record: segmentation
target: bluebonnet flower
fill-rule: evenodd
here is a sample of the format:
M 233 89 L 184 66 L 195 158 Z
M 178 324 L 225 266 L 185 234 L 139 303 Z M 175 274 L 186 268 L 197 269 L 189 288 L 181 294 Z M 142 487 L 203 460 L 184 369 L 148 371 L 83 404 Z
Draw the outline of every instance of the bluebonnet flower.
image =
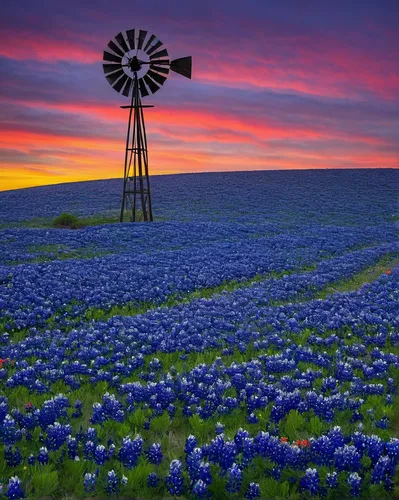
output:
M 124 466 L 130 469 L 137 464 L 137 462 L 142 452 L 143 440 L 140 435 L 137 435 L 133 441 L 130 437 L 123 438 L 122 446 L 119 450 L 118 455 L 118 459 L 122 462 Z
M 163 456 L 161 448 L 161 445 L 158 443 L 153 443 L 149 448 L 147 452 L 148 461 L 153 464 L 159 465 L 162 461 Z
M 360 495 L 360 491 L 361 477 L 357 474 L 359 473 L 355 472 L 349 475 L 348 480 L 347 480 L 350 487 L 351 487 L 350 494 L 354 496 L 358 496 Z
M 187 466 L 187 470 L 190 477 L 191 481 L 195 481 L 198 477 L 199 473 L 199 467 L 203 456 L 202 449 L 200 448 L 195 448 L 191 453 L 187 455 L 186 460 Z
M 194 495 L 199 498 L 202 498 L 206 496 L 207 492 L 207 486 L 200 478 L 194 485 L 192 490 Z
M 250 413 L 247 418 L 247 422 L 251 424 L 255 424 L 258 423 L 259 419 L 258 418 L 254 413 Z
M 67 443 L 68 450 L 68 454 L 69 458 L 74 459 L 75 457 L 78 453 L 78 443 L 77 439 L 71 436 L 68 436 L 66 441 Z
M 215 431 L 217 435 L 218 433 L 218 435 L 223 433 L 225 428 L 225 425 L 221 424 L 223 423 L 217 422 L 215 426 Z
M 184 480 L 183 482 L 182 464 L 180 460 L 175 459 L 171 462 L 168 476 L 166 478 L 166 485 L 167 489 L 172 496 L 178 496 L 182 494 Z
M 84 446 L 84 458 L 87 460 L 93 460 L 96 447 L 96 445 L 90 440 L 86 442 Z
M 8 489 L 6 493 L 7 498 L 10 500 L 15 500 L 20 499 L 25 497 L 25 493 L 22 487 L 22 483 L 20 479 L 16 476 L 9 478 L 8 487 Z
M 237 454 L 237 448 L 234 442 L 235 441 L 227 441 L 226 443 L 225 441 L 223 448 L 221 452 L 219 463 L 222 468 L 222 469 L 226 470 L 234 464 L 235 458 Z
M 33 454 L 30 454 L 28 458 L 28 464 L 30 465 L 34 465 L 35 463 L 36 458 L 35 457 Z
M 97 465 L 104 465 L 104 464 L 108 457 L 106 451 L 105 446 L 101 445 L 97 445 L 97 446 L 95 449 L 94 455 L 94 459 Z
M 86 441 L 91 441 L 96 444 L 97 444 L 98 440 L 97 433 L 97 429 L 90 427 L 89 427 L 86 432 L 86 437 L 85 435 Z
M 84 477 L 84 490 L 86 493 L 94 491 L 96 486 L 96 474 L 90 473 L 86 473 Z
M 228 474 L 229 480 L 226 489 L 229 493 L 234 493 L 239 491 L 242 483 L 242 472 L 238 465 L 234 463 L 231 468 L 228 469 Z
M 253 500 L 260 497 L 260 493 L 261 493 L 259 484 L 257 483 L 251 482 L 246 492 L 245 497 L 248 500 Z
M 212 483 L 212 478 L 211 474 L 210 465 L 208 462 L 201 461 L 199 465 L 198 474 L 199 479 L 201 479 L 204 483 L 208 485 Z
M 16 423 L 12 416 L 7 414 L 4 419 L 2 425 L 0 425 L 0 437 L 2 442 L 6 445 L 12 445 L 21 439 L 21 431 L 17 428 Z
M 185 447 L 185 452 L 187 455 L 192 452 L 197 445 L 197 441 L 194 435 L 189 435 L 186 440 Z
M 309 491 L 312 495 L 316 495 L 319 490 L 319 481 L 320 483 L 319 475 L 317 469 L 308 468 L 305 473 L 305 474 L 301 479 L 300 483 L 301 487 Z
M 151 472 L 148 476 L 147 479 L 147 483 L 148 487 L 157 487 L 158 483 L 158 478 L 156 473 L 155 472 Z
M 388 456 L 396 462 L 396 463 L 399 462 L 399 439 L 397 438 L 390 438 L 390 441 L 386 444 L 386 448 Z
M 82 410 L 83 406 L 81 401 L 80 400 L 76 400 L 74 406 L 74 410 L 72 414 L 72 418 L 80 418 L 82 415 L 83 414 Z
M 114 494 L 118 493 L 119 489 L 119 478 L 117 474 L 114 470 L 112 470 L 108 472 L 107 476 L 107 480 L 106 491 L 110 494 Z
M 335 471 L 331 473 L 327 473 L 326 481 L 329 488 L 337 488 L 338 486 L 338 475 Z
M 48 425 L 47 430 L 46 447 L 50 450 L 56 450 L 60 448 L 72 431 L 72 427 L 68 424 L 62 425 L 58 422 L 56 422 L 52 425 Z
M 234 441 L 236 445 L 239 452 L 241 452 L 243 448 L 243 443 L 245 438 L 249 438 L 250 436 L 249 432 L 248 431 L 241 428 L 239 428 L 236 433 L 234 437 Z
M 344 445 L 343 447 L 337 448 L 334 454 L 334 459 L 336 468 L 340 471 L 345 470 L 351 471 L 355 471 L 359 470 L 360 466 L 360 460 L 361 456 L 357 450 L 355 446 Z
M 6 446 L 4 450 L 4 458 L 8 467 L 15 467 L 22 463 L 22 456 L 20 450 L 16 446 L 14 449 L 10 446 Z
M 44 465 L 48 463 L 49 459 L 48 451 L 46 447 L 41 447 L 37 458 L 38 462 L 42 465 Z
M 381 456 L 375 465 L 372 471 L 371 476 L 371 483 L 378 484 L 385 480 L 388 476 L 393 475 L 395 470 L 395 466 L 393 460 L 388 456 Z
M 255 457 L 256 453 L 256 446 L 253 438 L 247 437 L 246 436 L 243 440 L 243 465 L 246 466 L 249 464 L 251 460 Z

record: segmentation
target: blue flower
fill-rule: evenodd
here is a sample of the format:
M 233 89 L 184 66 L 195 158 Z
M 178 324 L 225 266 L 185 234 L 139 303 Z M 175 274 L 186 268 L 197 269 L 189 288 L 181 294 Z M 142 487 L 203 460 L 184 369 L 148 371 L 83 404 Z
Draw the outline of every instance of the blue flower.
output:
M 245 495 L 245 498 L 248 500 L 253 500 L 260 497 L 261 491 L 260 492 L 260 487 L 258 483 L 251 482 L 249 486 Z
M 317 469 L 308 468 L 307 470 L 306 468 L 305 474 L 301 479 L 300 483 L 301 487 L 309 491 L 312 495 L 316 495 L 318 493 L 319 489 L 319 485 L 320 481 L 319 476 Z
M 6 497 L 7 496 L 9 500 L 13 500 L 20 499 L 25 497 L 25 493 L 22 487 L 22 484 L 20 479 L 16 476 L 9 478 L 8 487 L 8 489 L 6 493 Z
M 84 477 L 84 490 L 86 493 L 94 491 L 96 486 L 96 475 L 92 473 L 86 473 Z
M 226 487 L 226 490 L 230 493 L 234 493 L 239 491 L 242 483 L 242 472 L 238 465 L 234 463 L 231 468 L 228 469 L 228 479 L 229 477 L 228 483 Z
M 162 462 L 163 456 L 160 443 L 153 443 L 149 448 L 147 452 L 148 461 L 153 464 L 159 465 Z
M 172 496 L 178 496 L 182 494 L 184 480 L 183 482 L 182 464 L 180 460 L 175 459 L 171 462 L 168 476 L 166 478 L 166 485 L 167 489 Z

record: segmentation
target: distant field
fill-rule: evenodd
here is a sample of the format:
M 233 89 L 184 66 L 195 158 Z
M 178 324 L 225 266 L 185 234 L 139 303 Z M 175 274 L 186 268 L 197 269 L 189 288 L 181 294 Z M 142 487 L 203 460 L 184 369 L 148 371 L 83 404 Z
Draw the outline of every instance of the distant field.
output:
M 251 499 L 256 498 L 396 498 L 399 494 L 397 467 L 399 460 L 399 310 L 398 173 L 394 170 L 241 172 L 152 177 L 154 223 L 116 223 L 121 195 L 121 180 L 97 181 L 0 192 L 0 458 L 0 496 L 73 499 L 90 497 Z M 52 223 L 63 211 L 77 215 L 87 226 L 77 230 L 52 228 Z

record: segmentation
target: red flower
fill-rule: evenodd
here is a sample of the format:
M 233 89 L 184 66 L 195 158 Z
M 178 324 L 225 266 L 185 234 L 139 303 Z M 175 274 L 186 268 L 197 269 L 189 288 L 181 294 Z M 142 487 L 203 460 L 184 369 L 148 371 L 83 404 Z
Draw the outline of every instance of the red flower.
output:
M 392 271 L 391 270 L 387 270 L 386 269 L 385 274 L 388 275 L 392 274 Z
M 286 437 L 281 437 L 280 441 L 281 439 L 281 442 L 287 442 L 288 440 L 288 438 Z
M 310 446 L 310 442 L 309 441 L 305 439 L 306 440 L 302 440 L 301 444 L 303 445 L 301 446 L 308 447 Z

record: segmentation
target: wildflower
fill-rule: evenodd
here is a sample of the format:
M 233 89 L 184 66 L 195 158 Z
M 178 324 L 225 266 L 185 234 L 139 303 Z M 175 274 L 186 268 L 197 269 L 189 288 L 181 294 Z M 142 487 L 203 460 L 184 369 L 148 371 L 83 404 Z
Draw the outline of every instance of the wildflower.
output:
M 42 465 L 44 465 L 48 463 L 49 459 L 48 451 L 46 447 L 41 447 L 37 458 L 38 462 Z
M 118 475 L 114 472 L 116 471 L 112 470 L 108 472 L 107 477 L 107 482 L 106 491 L 110 494 L 114 494 L 118 493 L 119 489 L 119 480 Z
M 166 486 L 169 492 L 173 496 L 178 496 L 182 494 L 183 484 L 184 483 L 182 471 L 182 464 L 180 460 L 174 460 L 171 461 L 170 467 L 169 474 L 166 478 Z
M 95 450 L 94 455 L 94 459 L 97 465 L 104 465 L 105 462 L 107 458 L 106 449 L 105 451 L 105 446 L 101 445 L 98 445 Z
M 123 438 L 122 445 L 118 453 L 118 459 L 122 462 L 125 467 L 131 468 L 136 465 L 142 451 L 143 440 L 139 433 L 133 441 L 130 437 Z
M 200 479 L 194 484 L 193 489 L 193 493 L 199 498 L 203 498 L 207 493 L 207 485 Z
M 350 494 L 354 496 L 359 496 L 360 494 L 360 490 L 359 488 L 361 483 L 361 479 L 357 472 L 355 472 L 350 474 L 347 481 L 350 487 L 351 487 Z
M 96 475 L 92 473 L 86 473 L 84 477 L 84 491 L 87 492 L 92 492 L 95 490 L 96 482 Z
M 308 468 L 305 473 L 305 476 L 302 477 L 300 483 L 302 488 L 307 489 L 312 495 L 316 495 L 318 491 L 319 487 L 319 481 L 320 483 L 319 474 L 317 470 L 317 469 Z
M 245 498 L 248 500 L 253 500 L 260 497 L 260 487 L 258 483 L 251 482 L 249 486 L 245 495 Z
M 288 442 L 288 438 L 286 437 L 282 437 L 281 436 L 280 441 L 285 443 Z
M 197 441 L 194 435 L 189 435 L 186 440 L 185 447 L 185 452 L 187 455 L 193 451 L 197 444 Z
M 215 426 L 215 431 L 217 435 L 221 434 L 223 433 L 225 429 L 225 425 L 221 424 L 223 423 L 217 422 Z
M 327 486 L 330 488 L 337 488 L 338 486 L 338 475 L 335 471 L 331 473 L 327 473 L 327 479 L 326 477 Z
M 25 493 L 23 489 L 22 488 L 21 480 L 16 476 L 10 478 L 8 485 L 8 489 L 6 493 L 6 497 L 7 496 L 9 500 L 13 500 L 20 499 L 25 497 Z
M 149 462 L 153 464 L 159 465 L 162 461 L 163 455 L 161 449 L 161 445 L 158 443 L 153 443 L 149 448 L 147 453 L 148 459 Z
M 147 478 L 147 483 L 148 487 L 156 487 L 158 484 L 158 478 L 156 473 L 154 472 L 153 472 L 149 474 Z
M 234 493 L 239 491 L 241 486 L 242 480 L 242 472 L 238 465 L 234 463 L 231 468 L 228 469 L 229 479 L 226 489 L 229 493 Z
M 389 270 L 389 269 L 385 271 L 385 274 L 388 275 L 392 274 L 392 270 Z

